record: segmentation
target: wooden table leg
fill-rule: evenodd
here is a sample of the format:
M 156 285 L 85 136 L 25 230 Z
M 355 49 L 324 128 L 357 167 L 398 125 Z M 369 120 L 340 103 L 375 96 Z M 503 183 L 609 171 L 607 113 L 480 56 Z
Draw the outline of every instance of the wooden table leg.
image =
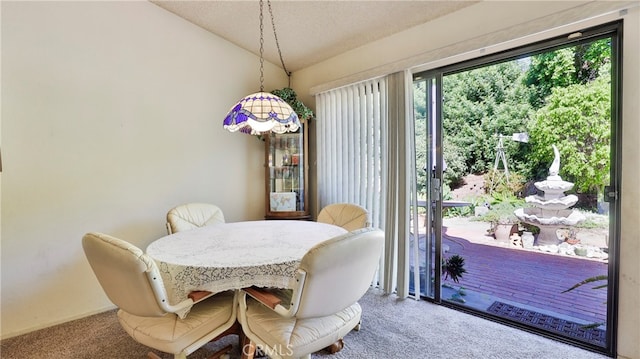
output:
M 246 335 L 242 334 L 241 337 L 241 359 L 253 359 L 256 351 L 256 348 L 255 343 L 252 342 Z
M 342 339 L 339 339 L 339 340 L 332 344 L 326 348 L 331 354 L 334 354 L 338 352 L 343 349 L 344 345 L 344 343 Z

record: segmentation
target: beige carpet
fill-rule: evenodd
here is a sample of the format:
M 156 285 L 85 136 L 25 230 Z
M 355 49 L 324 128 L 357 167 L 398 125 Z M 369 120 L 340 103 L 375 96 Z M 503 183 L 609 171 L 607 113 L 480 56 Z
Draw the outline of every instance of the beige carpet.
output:
M 373 289 L 360 300 L 364 312 L 362 331 L 352 332 L 345 337 L 345 348 L 334 356 L 322 351 L 313 355 L 313 359 L 378 358 L 390 359 L 411 358 L 448 359 L 483 358 L 581 359 L 606 358 L 605 356 L 584 350 L 440 306 L 422 301 L 418 302 L 410 299 L 397 300 L 395 296 L 386 296 Z M 0 359 L 53 359 L 68 358 L 72 359 L 109 358 L 115 359 L 146 358 L 149 349 L 137 343 L 122 330 L 113 311 L 96 315 L 9 339 L 0 342 Z M 221 341 L 209 344 L 191 355 L 189 359 L 206 358 L 212 351 L 229 343 L 234 343 L 233 359 L 239 357 L 240 350 L 237 336 L 229 336 Z M 155 351 L 163 358 L 169 359 L 173 356 Z

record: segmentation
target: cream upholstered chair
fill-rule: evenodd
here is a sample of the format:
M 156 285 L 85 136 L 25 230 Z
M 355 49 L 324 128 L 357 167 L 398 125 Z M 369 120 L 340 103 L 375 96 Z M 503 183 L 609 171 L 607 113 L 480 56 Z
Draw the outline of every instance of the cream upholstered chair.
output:
M 172 208 L 167 214 L 167 227 L 168 235 L 180 231 L 189 230 L 209 225 L 221 223 L 225 223 L 224 215 L 221 209 L 213 204 L 201 203 L 188 203 Z
M 368 215 L 368 211 L 364 208 L 355 204 L 345 203 L 336 203 L 325 206 L 318 215 L 317 220 L 319 222 L 333 224 L 342 227 L 348 231 L 352 231 L 356 229 L 364 228 L 370 226 Z
M 224 292 L 212 296 L 207 292 L 193 292 L 194 296 L 175 305 L 169 305 L 166 290 L 155 262 L 135 246 L 125 241 L 100 233 L 88 233 L 83 236 L 82 243 L 85 254 L 100 284 L 110 300 L 119 308 L 117 315 L 120 324 L 133 339 L 146 346 L 164 352 L 174 354 L 174 359 L 185 359 L 191 353 L 217 337 L 232 333 L 235 328 L 237 332 L 236 317 L 237 301 L 233 292 Z M 228 346 L 212 356 L 219 358 L 232 348 Z M 189 310 L 184 319 L 173 313 Z M 149 352 L 149 358 L 159 358 L 155 353 Z
M 359 326 L 362 311 L 358 301 L 368 290 L 377 268 L 384 243 L 384 234 L 380 229 L 365 228 L 332 238 L 317 245 L 308 251 L 301 261 L 296 273 L 297 286 L 291 291 L 276 290 L 272 291 L 256 288 L 247 288 L 242 290 L 239 299 L 238 317 L 246 336 L 243 351 L 251 358 L 256 347 L 271 358 L 310 358 L 312 353 L 339 342 L 341 347 L 342 339 L 349 331 Z

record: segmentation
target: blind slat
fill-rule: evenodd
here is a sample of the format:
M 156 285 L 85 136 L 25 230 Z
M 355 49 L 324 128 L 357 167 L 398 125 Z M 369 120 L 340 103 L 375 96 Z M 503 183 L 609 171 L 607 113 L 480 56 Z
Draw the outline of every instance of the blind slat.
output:
M 370 212 L 373 226 L 382 225 L 380 211 L 384 197 L 381 193 L 383 180 L 382 175 L 383 162 L 384 132 L 381 127 L 386 110 L 385 101 L 385 80 L 381 78 L 317 94 L 316 104 L 318 121 L 318 151 L 317 155 L 318 167 L 318 209 L 332 203 L 343 202 L 355 203 L 364 207 Z

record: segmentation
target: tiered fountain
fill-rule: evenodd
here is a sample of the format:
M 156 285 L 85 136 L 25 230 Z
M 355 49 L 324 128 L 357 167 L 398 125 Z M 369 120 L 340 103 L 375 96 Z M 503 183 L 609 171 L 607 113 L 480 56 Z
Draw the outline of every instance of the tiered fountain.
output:
M 577 203 L 578 199 L 577 195 L 564 195 L 565 192 L 573 188 L 573 183 L 565 181 L 558 175 L 560 166 L 560 157 L 559 152 L 555 145 L 552 145 L 555 157 L 549 171 L 549 175 L 546 180 L 535 183 L 535 187 L 544 193 L 526 197 L 524 200 L 534 206 L 529 208 L 519 208 L 513 213 L 523 222 L 540 228 L 540 232 L 534 244 L 538 246 L 549 245 L 555 245 L 561 242 L 558 238 L 557 229 L 572 227 L 585 220 L 585 217 L 579 212 L 568 209 Z

